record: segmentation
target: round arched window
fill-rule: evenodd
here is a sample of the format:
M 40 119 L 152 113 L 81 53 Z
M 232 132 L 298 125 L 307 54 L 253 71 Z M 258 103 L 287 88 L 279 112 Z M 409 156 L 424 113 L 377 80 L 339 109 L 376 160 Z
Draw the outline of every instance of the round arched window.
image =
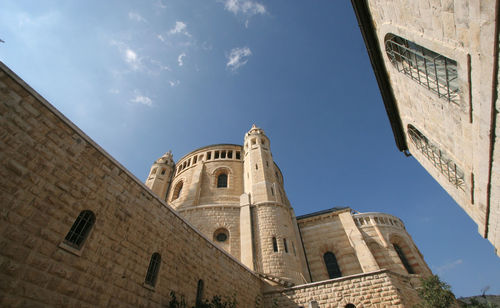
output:
M 217 242 L 225 242 L 227 241 L 229 237 L 229 233 L 226 229 L 222 228 L 220 228 L 214 232 L 214 240 Z

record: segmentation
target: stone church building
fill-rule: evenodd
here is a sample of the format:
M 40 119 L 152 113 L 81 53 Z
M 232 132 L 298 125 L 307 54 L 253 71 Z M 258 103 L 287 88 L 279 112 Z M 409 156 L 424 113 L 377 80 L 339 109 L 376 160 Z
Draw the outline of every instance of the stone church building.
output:
M 358 213 L 349 208 L 334 208 L 297 217 L 285 193 L 283 176 L 272 155 L 271 142 L 262 129 L 254 126 L 244 135 L 243 144 L 218 144 L 196 149 L 174 162 L 171 152 L 166 153 L 153 164 L 145 184 L 140 181 L 7 67 L 0 62 L 0 197 L 0 307 L 168 307 L 173 294 L 185 300 L 189 308 L 215 296 L 236 300 L 239 307 L 411 307 L 417 302 L 418 278 L 432 273 L 399 218 L 383 213 Z

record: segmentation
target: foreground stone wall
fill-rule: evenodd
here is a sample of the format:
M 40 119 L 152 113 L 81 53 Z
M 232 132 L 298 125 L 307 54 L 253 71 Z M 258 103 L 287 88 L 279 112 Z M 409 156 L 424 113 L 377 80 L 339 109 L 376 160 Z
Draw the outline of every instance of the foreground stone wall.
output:
M 261 281 L 232 257 L 218 248 L 192 227 L 139 181 L 0 62 L 0 177 L 0 306 L 39 306 L 90 307 L 103 306 L 126 307 L 163 306 L 169 302 L 171 290 L 185 297 L 189 305 L 194 305 L 198 280 L 204 280 L 204 298 L 217 294 L 230 297 L 234 294 L 241 307 L 252 307 L 261 294 Z M 82 209 L 95 212 L 96 221 L 81 250 L 64 249 L 59 246 Z M 157 285 L 153 288 L 143 285 L 151 256 L 155 252 L 162 254 Z
M 498 218 L 490 216 L 490 229 L 494 229 L 493 233 L 487 235 L 488 205 L 491 196 L 491 205 L 495 207 L 494 212 L 497 216 L 500 201 L 498 194 L 499 185 L 492 181 L 493 194 L 488 191 L 489 184 L 492 113 L 492 94 L 493 74 L 495 51 L 494 43 L 496 18 L 495 1 L 466 0 L 446 1 L 370 0 L 368 2 L 382 53 L 382 57 L 387 70 L 403 126 L 405 130 L 407 143 L 411 153 L 419 162 L 456 201 L 477 224 L 479 233 L 483 236 L 488 236 L 491 242 L 498 247 L 498 242 L 495 238 Z M 397 69 L 386 54 L 385 39 L 388 34 L 394 34 L 457 62 L 459 97 L 457 101 L 451 102 L 437 95 Z M 408 136 L 408 125 L 412 125 L 424 135 L 446 159 L 452 160 L 462 172 L 464 183 L 456 186 L 448 178 L 446 169 L 431 161 L 424 152 L 418 149 Z M 493 140 L 496 150 L 500 147 L 498 140 Z M 499 180 L 494 176 L 493 181 Z M 495 129 L 499 129 L 498 122 Z
M 377 272 L 366 273 L 297 286 L 283 290 L 264 293 L 264 307 L 309 307 L 308 304 L 312 301 L 316 301 L 320 307 L 344 307 L 348 304 L 353 304 L 357 307 L 411 307 L 419 302 L 418 296 L 414 288 L 418 283 L 417 275 L 411 277 L 400 275 L 386 270 L 376 271 Z

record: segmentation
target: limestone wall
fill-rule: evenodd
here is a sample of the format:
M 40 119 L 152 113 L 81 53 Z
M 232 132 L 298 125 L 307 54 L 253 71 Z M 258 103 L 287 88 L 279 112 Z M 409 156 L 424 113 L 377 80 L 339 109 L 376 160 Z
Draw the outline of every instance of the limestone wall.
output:
M 407 137 L 407 142 L 411 153 L 422 165 L 457 202 L 478 225 L 478 230 L 483 236 L 485 232 L 489 160 L 491 112 L 492 74 L 494 50 L 493 42 L 495 23 L 495 1 L 465 0 L 452 1 L 368 0 L 369 6 L 376 30 L 384 61 L 394 93 L 404 129 L 412 125 L 428 138 L 442 154 L 453 161 L 463 173 L 464 185 L 457 186 L 450 182 L 446 174 L 449 171 L 433 162 Z M 457 62 L 459 94 L 459 99 L 454 102 L 447 101 L 402 73 L 391 62 L 386 53 L 385 40 L 386 34 L 394 34 Z M 498 198 L 492 202 L 498 204 Z
M 268 292 L 264 293 L 264 307 L 307 307 L 311 301 L 316 301 L 319 307 L 336 307 L 343 308 L 348 304 L 353 304 L 357 307 L 412 307 L 419 302 L 417 293 L 414 288 L 418 282 L 418 278 L 404 276 L 384 270 L 374 272 L 359 274 L 354 276 L 338 278 L 294 287 L 279 291 Z
M 232 257 L 215 246 L 150 191 L 124 168 L 4 66 L 1 63 L 0 82 L 0 158 L 3 162 L 0 166 L 0 306 L 38 306 L 91 307 L 102 306 L 127 307 L 166 306 L 171 291 L 184 296 L 190 306 L 194 304 L 198 279 L 204 280 L 204 297 L 210 297 L 216 294 L 227 296 L 235 294 L 240 307 L 252 307 L 261 292 L 261 281 Z M 89 209 L 95 213 L 96 222 L 80 251 L 59 247 L 80 211 Z M 158 280 L 154 289 L 143 286 L 151 255 L 155 252 L 162 254 Z

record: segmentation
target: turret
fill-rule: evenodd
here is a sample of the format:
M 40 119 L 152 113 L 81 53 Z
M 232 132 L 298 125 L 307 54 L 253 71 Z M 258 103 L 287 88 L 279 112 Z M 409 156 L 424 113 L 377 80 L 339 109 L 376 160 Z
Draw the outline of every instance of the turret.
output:
M 163 200 L 166 200 L 166 195 L 171 182 L 172 174 L 175 168 L 174 167 L 173 155 L 170 150 L 157 160 L 154 163 L 151 168 L 150 173 L 146 182 L 146 186 L 150 188 L 155 194 Z

